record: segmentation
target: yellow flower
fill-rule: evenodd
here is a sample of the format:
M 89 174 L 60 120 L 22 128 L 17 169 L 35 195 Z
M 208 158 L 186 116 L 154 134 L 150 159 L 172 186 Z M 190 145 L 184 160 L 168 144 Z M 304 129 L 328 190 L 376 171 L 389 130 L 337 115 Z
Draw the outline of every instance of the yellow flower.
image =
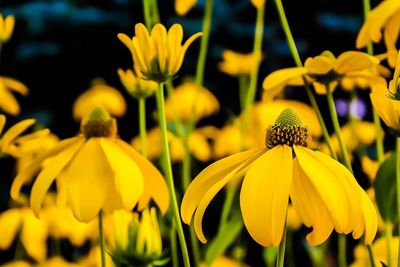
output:
M 80 266 L 85 267 L 102 267 L 101 258 L 99 245 L 91 249 L 87 257 L 86 257 L 79 261 Z M 116 266 L 113 262 L 111 257 L 109 253 L 106 253 L 106 266 L 109 267 L 114 267 Z
M 135 73 L 130 69 L 126 70 L 125 73 L 122 69 L 118 69 L 117 72 L 119 76 L 121 82 L 130 95 L 136 98 L 146 98 L 150 96 L 154 93 L 157 88 L 157 84 L 155 82 L 142 79 L 137 75 L 138 71 L 135 71 Z
M 1 109 L 6 113 L 12 115 L 18 115 L 20 112 L 20 107 L 17 101 L 13 95 L 12 96 L 11 91 L 13 91 L 21 94 L 25 96 L 29 93 L 29 91 L 27 87 L 22 83 L 10 77 L 2 76 L 0 76 L 0 109 Z
M 196 121 L 202 118 L 207 117 L 218 112 L 220 108 L 219 103 L 217 99 L 210 91 L 203 87 L 197 88 L 199 86 L 194 83 L 190 82 L 181 85 L 177 87 L 166 101 L 165 104 L 166 120 L 171 121 L 177 119 L 184 122 L 188 122 L 191 118 L 194 110 L 194 118 Z
M 254 53 L 244 54 L 239 53 L 229 50 L 223 50 L 222 56 L 223 62 L 219 63 L 218 68 L 223 72 L 228 74 L 232 76 L 246 75 L 250 74 L 254 66 L 257 62 L 257 57 Z
M 362 77 L 375 80 L 376 76 L 374 72 L 369 75 L 359 71 L 374 67 L 379 64 L 379 60 L 365 53 L 357 51 L 348 51 L 341 54 L 336 58 L 330 51 L 325 51 L 320 55 L 312 58 L 308 58 L 305 62 L 305 66 L 301 67 L 289 68 L 278 70 L 268 75 L 263 82 L 264 93 L 270 98 L 272 98 L 277 95 L 288 85 L 302 85 L 303 81 L 301 78 L 304 74 L 308 80 L 313 84 L 315 91 L 319 94 L 325 94 L 326 90 L 325 85 L 329 84 L 331 92 L 335 89 L 339 81 L 346 77 Z
M 12 198 L 17 198 L 22 185 L 26 183 L 32 176 L 39 172 L 38 176 L 33 185 L 30 200 L 33 211 L 38 215 L 45 196 L 54 180 L 57 182 L 58 193 L 71 209 L 74 215 L 79 221 L 88 222 L 98 215 L 99 211 L 111 212 L 116 209 L 124 208 L 130 211 L 139 201 L 139 209 L 143 209 L 152 198 L 164 214 L 169 207 L 169 194 L 164 179 L 156 168 L 129 145 L 116 137 L 116 121 L 103 109 L 95 109 L 89 117 L 82 120 L 81 132 L 78 136 L 64 140 L 50 150 L 42 154 L 28 166 L 19 172 L 12 185 L 11 192 Z
M 374 254 L 375 260 L 375 266 L 382 266 L 382 263 L 388 266 L 388 260 L 387 258 L 388 254 L 387 243 L 386 239 L 383 237 L 376 240 L 372 245 L 372 249 Z M 354 253 L 355 261 L 349 266 L 353 267 L 367 267 L 371 266 L 368 252 L 366 247 L 361 245 L 355 247 Z M 399 239 L 397 236 L 393 236 L 391 241 L 390 248 L 391 246 L 391 251 L 392 263 L 397 263 L 398 249 L 399 243 Z
M 265 5 L 266 0 L 250 0 L 253 5 L 257 8 L 261 8 L 264 4 Z
M 109 86 L 105 84 L 98 83 L 93 86 L 86 91 L 81 94 L 75 101 L 73 107 L 73 116 L 75 120 L 79 120 L 88 115 L 96 108 L 104 108 L 112 115 L 117 117 L 121 117 L 125 114 L 126 110 L 126 103 L 124 98 L 120 92 L 116 88 Z
M 363 90 L 371 88 L 375 84 L 381 84 L 386 85 L 387 83 L 385 78 L 387 78 L 391 75 L 391 71 L 385 67 L 381 65 L 377 65 L 374 67 L 355 72 L 350 76 L 343 77 L 340 81 L 340 85 L 343 90 L 349 92 L 356 88 L 363 89 Z
M 10 38 L 12 34 L 14 27 L 15 21 L 15 17 L 11 15 L 10 15 L 5 18 L 0 14 L 0 43 L 6 43 Z
M 175 0 L 175 10 L 178 15 L 183 16 L 187 14 L 197 2 L 197 0 Z
M 245 174 L 240 193 L 240 205 L 245 226 L 255 241 L 264 246 L 278 246 L 281 241 L 287 216 L 287 209 L 290 198 L 294 208 L 305 225 L 314 229 L 307 236 L 308 242 L 312 245 L 322 244 L 329 236 L 334 228 L 336 232 L 347 234 L 352 232 L 354 238 L 360 238 L 365 231 L 365 243 L 370 244 L 374 239 L 377 229 L 377 215 L 373 205 L 368 197 L 348 169 L 325 154 L 306 147 L 309 138 L 307 129 L 293 110 L 285 109 L 273 125 L 268 128 L 266 138 L 266 147 L 244 151 L 218 161 L 212 164 L 200 173 L 193 181 L 187 190 L 183 198 L 181 208 L 181 215 L 184 222 L 189 224 L 194 213 L 194 229 L 201 242 L 205 243 L 206 239 L 202 230 L 202 218 L 207 207 L 214 196 L 231 180 Z
M 367 176 L 371 182 L 372 183 L 373 183 L 376 177 L 377 172 L 380 166 L 378 162 L 369 158 L 368 156 L 362 156 L 361 159 L 361 167 L 363 171 Z
M 174 24 L 167 32 L 165 27 L 161 24 L 157 24 L 152 28 L 151 35 L 142 23 L 135 24 L 135 36 L 131 38 L 124 34 L 120 33 L 118 37 L 127 47 L 130 51 L 132 55 L 134 63 L 143 75 L 145 78 L 158 82 L 164 82 L 174 76 L 179 70 L 183 62 L 184 56 L 189 46 L 194 40 L 202 35 L 202 33 L 197 33 L 193 35 L 182 45 L 181 44 L 183 36 L 183 30 L 181 24 Z

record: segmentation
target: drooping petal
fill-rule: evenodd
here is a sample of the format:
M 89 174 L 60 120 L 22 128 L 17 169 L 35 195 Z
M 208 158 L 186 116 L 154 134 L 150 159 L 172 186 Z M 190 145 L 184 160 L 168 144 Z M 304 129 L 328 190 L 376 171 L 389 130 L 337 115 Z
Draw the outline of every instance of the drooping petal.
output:
M 11 245 L 16 235 L 20 228 L 22 221 L 22 217 L 21 210 L 19 209 L 13 208 L 15 209 L 10 209 L 3 212 L 0 216 L 0 227 L 1 231 L 0 240 L 0 249 L 4 250 L 9 248 Z
M 178 55 L 176 61 L 170 63 L 173 65 L 172 70 L 173 70 L 172 73 L 177 73 L 181 66 L 186 52 L 191 43 L 201 36 L 202 36 L 203 32 L 199 32 L 193 35 L 187 40 L 186 41 L 180 50 Z
M 129 36 L 125 35 L 127 34 L 119 33 L 117 36 L 120 41 L 129 49 L 132 54 L 133 54 L 133 47 L 132 40 Z
M 4 86 L 0 81 L 0 100 L 1 98 L 0 105 L 0 109 L 1 109 L 6 113 L 15 116 L 19 114 L 20 112 L 20 107 L 17 100 L 16 99 L 8 90 L 3 87 Z
M 373 66 L 379 64 L 379 60 L 375 57 L 371 56 L 366 53 L 357 51 L 348 51 L 339 55 L 339 56 L 335 62 L 335 71 L 341 74 L 345 74 L 344 73 L 356 71 L 368 68 Z
M 287 208 L 289 201 L 289 194 L 292 183 L 292 151 L 291 147 L 284 145 L 279 145 L 270 150 L 253 162 L 244 178 L 240 195 L 240 205 L 245 226 L 252 237 L 255 241 L 264 246 L 276 246 L 280 244 L 282 237 L 286 220 Z
M 173 73 L 173 71 L 174 63 L 177 61 L 180 54 L 181 48 L 181 44 L 183 37 L 183 29 L 181 25 L 179 24 L 174 24 L 168 31 L 167 41 L 169 57 L 168 67 L 168 71 L 169 73 Z M 178 2 L 177 0 L 176 3 Z M 182 1 L 185 2 L 187 1 Z
M 295 67 L 293 68 L 287 68 L 275 71 L 270 74 L 264 79 L 263 84 L 263 89 L 266 90 L 272 90 L 275 88 L 286 84 L 291 80 L 307 73 L 307 69 L 303 67 Z
M 10 143 L 12 141 L 28 128 L 33 125 L 36 121 L 35 119 L 26 119 L 14 125 L 10 128 L 7 131 L 3 136 L 2 139 L 1 145 L 1 149 L 3 152 Z
M 3 82 L 6 87 L 10 89 L 23 95 L 27 95 L 29 92 L 29 90 L 27 86 L 21 82 L 13 78 L 4 76 L 0 76 L 0 82 Z
M 0 114 L 0 135 L 2 134 L 6 121 L 6 116 L 2 114 Z
M 182 220 L 187 224 L 189 224 L 193 214 L 200 202 L 203 197 L 212 186 L 221 180 L 233 170 L 235 169 L 249 158 L 260 151 L 260 149 L 254 149 L 238 153 L 222 159 L 210 165 L 197 175 L 188 188 L 183 197 L 181 205 L 181 212 Z
M 38 215 L 41 209 L 41 205 L 48 190 L 56 177 L 62 170 L 71 160 L 76 153 L 81 147 L 85 141 L 82 139 L 78 139 L 68 147 L 53 157 L 47 159 L 46 163 L 43 169 L 38 176 L 33 185 L 31 193 L 30 202 L 32 208 L 35 214 Z
M 176 13 L 180 16 L 182 16 L 186 15 L 189 11 L 197 2 L 197 0 L 176 0 L 175 3 L 175 9 Z
M 333 69 L 333 63 L 335 59 L 335 58 L 330 57 L 323 55 L 319 55 L 319 56 L 307 58 L 305 62 L 305 67 L 308 71 L 309 73 L 321 75 L 327 74 L 329 71 Z
M 46 243 L 48 232 L 48 227 L 45 221 L 38 219 L 30 210 L 26 210 L 24 216 L 24 221 L 22 226 L 21 235 L 21 241 L 28 254 L 38 262 L 45 260 L 47 252 L 47 247 Z
M 75 217 L 80 221 L 84 222 L 88 222 L 95 217 L 103 206 L 109 191 L 109 186 L 115 186 L 112 182 L 114 174 L 108 162 L 100 145 L 98 138 L 91 138 L 85 142 L 85 143 L 64 170 L 59 174 L 65 182 L 65 186 L 67 197 L 67 203 L 71 208 Z

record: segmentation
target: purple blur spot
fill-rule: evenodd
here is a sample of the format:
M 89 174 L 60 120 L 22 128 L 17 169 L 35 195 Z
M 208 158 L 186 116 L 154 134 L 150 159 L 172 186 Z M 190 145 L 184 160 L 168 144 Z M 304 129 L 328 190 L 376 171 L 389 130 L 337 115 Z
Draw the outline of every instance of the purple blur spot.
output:
M 348 102 L 344 99 L 339 99 L 335 100 L 335 105 L 337 113 L 339 117 L 346 117 L 349 111 L 349 106 Z
M 367 108 L 365 102 L 362 100 L 358 98 L 354 100 L 353 100 L 350 105 L 350 115 L 356 118 L 361 119 L 365 116 L 367 112 Z

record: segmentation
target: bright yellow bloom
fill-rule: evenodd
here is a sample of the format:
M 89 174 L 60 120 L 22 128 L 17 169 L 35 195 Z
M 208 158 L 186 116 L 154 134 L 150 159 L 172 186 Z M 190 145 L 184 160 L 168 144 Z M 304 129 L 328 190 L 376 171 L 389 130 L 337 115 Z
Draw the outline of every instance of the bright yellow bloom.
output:
M 365 243 L 370 244 L 374 239 L 377 229 L 377 215 L 373 205 L 368 197 L 348 169 L 325 154 L 306 147 L 309 138 L 307 129 L 293 110 L 287 109 L 281 113 L 274 125 L 268 128 L 266 138 L 266 147 L 244 151 L 220 160 L 210 165 L 195 178 L 187 190 L 183 198 L 181 208 L 181 215 L 184 222 L 189 224 L 194 213 L 194 227 L 197 235 L 201 242 L 205 243 L 206 239 L 202 230 L 202 219 L 205 211 L 211 200 L 228 182 L 245 174 L 240 193 L 240 205 L 245 226 L 255 241 L 264 246 L 278 246 L 281 241 L 287 216 L 287 209 L 290 198 L 294 208 L 305 225 L 314 229 L 307 236 L 308 242 L 312 245 L 322 244 L 329 236 L 334 228 L 336 232 L 347 234 L 352 232 L 354 238 L 360 238 L 365 231 Z
M 0 14 L 0 44 L 2 43 L 6 43 L 10 38 L 13 32 L 15 21 L 15 17 L 11 15 L 10 15 L 5 18 Z
M 265 5 L 266 0 L 250 0 L 253 5 L 257 8 L 261 8 L 264 4 Z
M 22 83 L 13 78 L 4 76 L 0 76 L 0 109 L 1 109 L 6 113 L 14 116 L 19 114 L 20 112 L 20 107 L 17 101 L 10 91 L 12 91 L 16 92 L 22 95 L 26 96 L 29 92 L 28 88 Z
M 308 80 L 313 84 L 315 91 L 319 94 L 326 94 L 325 84 L 329 84 L 331 92 L 335 89 L 339 81 L 346 77 L 361 77 L 376 80 L 376 76 L 374 72 L 369 75 L 359 71 L 375 67 L 379 64 L 379 60 L 365 53 L 357 51 L 350 51 L 342 53 L 336 58 L 330 51 L 325 51 L 320 55 L 312 58 L 308 58 L 305 62 L 305 66 L 301 67 L 289 68 L 278 70 L 270 74 L 264 79 L 263 84 L 264 91 L 268 98 L 272 98 L 283 90 L 286 85 L 302 85 L 303 81 L 301 78 L 304 74 Z
M 100 84 L 96 84 L 80 95 L 75 101 L 73 107 L 73 116 L 75 120 L 79 120 L 88 115 L 96 108 L 103 108 L 107 110 L 110 114 L 117 117 L 121 117 L 125 114 L 126 110 L 126 103 L 124 98 L 120 92 L 115 88 L 108 85 L 99 83 Z
M 135 24 L 135 36 L 131 38 L 122 33 L 118 34 L 118 38 L 127 46 L 131 53 L 135 64 L 143 75 L 145 78 L 158 82 L 164 82 L 174 76 L 179 70 L 183 62 L 184 56 L 190 44 L 196 39 L 202 35 L 202 33 L 197 33 L 193 35 L 182 45 L 181 44 L 183 36 L 183 30 L 181 24 L 174 24 L 167 32 L 165 27 L 161 24 L 157 24 L 153 27 L 150 36 L 147 28 L 141 23 Z
M 257 57 L 254 53 L 244 54 L 239 53 L 229 50 L 223 50 L 222 56 L 223 62 L 219 63 L 218 68 L 223 72 L 228 74 L 232 76 L 246 75 L 250 74 L 254 66 L 257 62 Z
M 130 95 L 136 98 L 146 98 L 150 96 L 154 93 L 157 88 L 157 83 L 147 80 L 141 78 L 137 76 L 138 71 L 133 72 L 130 68 L 125 71 L 121 70 L 123 69 L 118 69 L 117 72 L 119 76 L 121 82 Z
M 175 0 L 175 10 L 178 15 L 183 16 L 187 14 L 197 2 L 197 0 Z
M 95 109 L 88 119 L 82 119 L 81 132 L 78 136 L 64 140 L 50 150 L 42 154 L 31 164 L 19 172 L 12 185 L 11 196 L 17 198 L 22 185 L 29 181 L 38 171 L 39 173 L 33 185 L 30 200 L 32 208 L 35 214 L 39 214 L 43 200 L 52 183 L 56 179 L 58 193 L 71 209 L 74 215 L 79 221 L 88 222 L 98 215 L 99 211 L 111 212 L 116 209 L 124 208 L 130 210 L 139 202 L 139 209 L 143 209 L 152 198 L 164 214 L 167 210 L 169 205 L 169 195 L 165 181 L 159 171 L 145 158 L 138 153 L 128 144 L 118 138 L 115 120 L 103 109 Z
M 382 263 L 388 266 L 388 260 L 387 258 L 388 254 L 387 243 L 386 239 L 383 237 L 376 240 L 372 245 L 372 249 L 374 254 L 375 260 L 375 266 L 382 266 L 381 262 Z M 353 267 L 369 267 L 371 266 L 368 252 L 366 247 L 361 245 L 357 245 L 354 252 L 355 261 L 349 266 Z M 397 263 L 399 240 L 398 236 L 393 236 L 391 242 L 391 251 L 392 263 Z
M 177 119 L 181 121 L 186 122 L 190 120 L 194 110 L 194 118 L 196 121 L 202 118 L 207 117 L 218 112 L 220 108 L 219 103 L 216 97 L 207 89 L 203 87 L 197 88 L 199 86 L 194 83 L 190 82 L 181 85 L 176 88 L 168 98 L 165 103 L 166 120 L 171 121 Z

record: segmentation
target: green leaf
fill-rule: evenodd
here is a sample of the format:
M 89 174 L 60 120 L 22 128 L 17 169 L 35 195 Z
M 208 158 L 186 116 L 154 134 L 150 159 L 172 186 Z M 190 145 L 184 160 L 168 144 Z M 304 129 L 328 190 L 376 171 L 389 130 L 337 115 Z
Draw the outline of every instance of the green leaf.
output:
M 378 206 L 379 211 L 384 221 L 388 221 L 392 223 L 397 220 L 397 201 L 396 178 L 396 154 L 398 153 L 393 153 L 388 159 L 383 162 L 378 171 L 375 180 L 374 185 L 376 202 Z
M 243 224 L 241 216 L 239 212 L 235 212 L 232 216 L 230 220 L 224 225 L 221 228 L 214 239 L 210 243 L 208 247 L 205 255 L 205 259 L 208 264 L 210 264 L 217 258 L 222 255 L 225 251 L 236 239 L 238 235 L 241 231 L 243 227 Z

